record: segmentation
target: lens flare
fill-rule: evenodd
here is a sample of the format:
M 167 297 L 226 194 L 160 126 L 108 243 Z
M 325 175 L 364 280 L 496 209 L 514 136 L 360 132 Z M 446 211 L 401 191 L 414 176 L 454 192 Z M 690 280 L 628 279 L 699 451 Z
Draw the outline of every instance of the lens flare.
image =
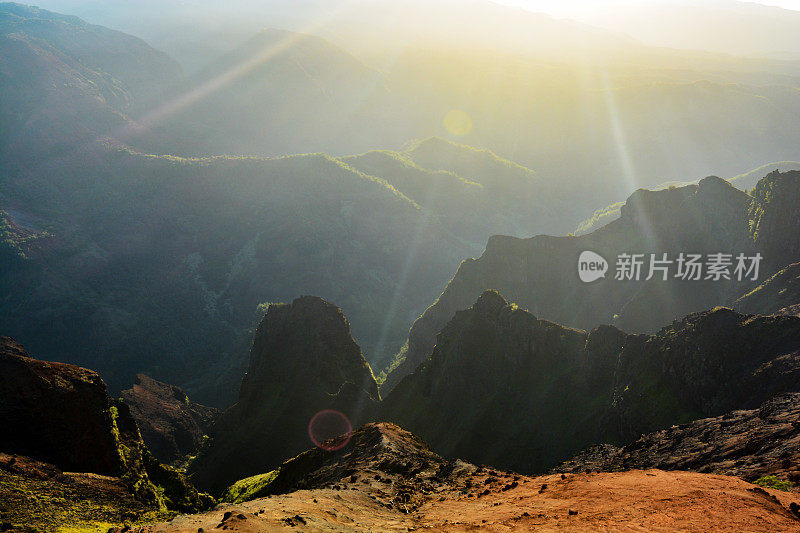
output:
M 328 409 L 319 412 L 313 416 L 309 423 L 308 429 L 310 438 L 314 445 L 321 449 L 328 451 L 335 451 L 341 449 L 349 443 L 353 430 L 352 425 L 348 418 L 342 413 L 336 410 Z
M 472 131 L 473 125 L 472 119 L 464 110 L 454 109 L 447 113 L 443 120 L 445 128 L 453 135 L 458 136 L 463 136 L 468 134 Z

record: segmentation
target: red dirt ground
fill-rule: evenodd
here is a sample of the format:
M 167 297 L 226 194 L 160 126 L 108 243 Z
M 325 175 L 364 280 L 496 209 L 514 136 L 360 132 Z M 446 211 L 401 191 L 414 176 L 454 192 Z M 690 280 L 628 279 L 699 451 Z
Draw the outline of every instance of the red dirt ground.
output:
M 472 474 L 472 484 L 482 489 L 466 495 L 452 487 L 435 487 L 421 505 L 407 515 L 403 509 L 389 508 L 373 498 L 384 489 L 374 480 L 340 490 L 327 489 L 303 490 L 235 505 L 223 504 L 213 511 L 199 515 L 178 517 L 170 523 L 142 528 L 141 532 L 208 532 L 215 531 L 260 532 L 282 530 L 309 531 L 531 531 L 619 531 L 642 532 L 714 531 L 757 532 L 800 531 L 800 521 L 788 508 L 792 502 L 800 502 L 800 495 L 758 488 L 738 478 L 719 475 L 650 470 L 616 473 L 552 475 L 531 478 L 518 476 L 517 487 L 502 490 L 514 480 L 514 474 L 490 473 Z M 484 485 L 490 477 L 498 481 Z M 486 490 L 489 494 L 472 496 Z

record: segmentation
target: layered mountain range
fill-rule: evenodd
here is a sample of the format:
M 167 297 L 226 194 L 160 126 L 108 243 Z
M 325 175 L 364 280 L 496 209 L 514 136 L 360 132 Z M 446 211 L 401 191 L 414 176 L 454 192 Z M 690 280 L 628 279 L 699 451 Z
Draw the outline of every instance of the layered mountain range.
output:
M 772 161 L 791 160 L 796 146 L 794 73 L 792 64 L 715 57 L 691 62 L 692 72 L 676 71 L 664 54 L 611 35 L 542 18 L 525 19 L 542 27 L 545 41 L 578 34 L 612 43 L 615 50 L 635 47 L 634 55 L 604 56 L 596 68 L 493 53 L 406 49 L 381 67 L 318 36 L 268 29 L 229 48 L 223 58 L 208 57 L 203 69 L 185 77 L 177 63 L 139 39 L 68 16 L 7 2 L 0 9 L 0 31 L 8 59 L 0 65 L 2 131 L 0 193 L 2 248 L 0 327 L 45 357 L 78 363 L 100 370 L 114 392 L 124 389 L 141 372 L 180 386 L 200 401 L 224 407 L 234 401 L 251 334 L 267 303 L 313 293 L 338 303 L 352 320 L 354 335 L 377 371 L 385 368 L 403 345 L 407 329 L 440 292 L 460 261 L 477 254 L 489 237 L 566 233 L 589 211 L 640 184 L 662 183 L 666 177 L 696 175 L 706 168 L 731 173 Z M 500 284 L 480 283 L 427 327 L 422 325 L 449 299 L 445 295 L 412 330 L 405 368 L 390 378 L 389 388 L 419 362 L 454 309 L 468 306 L 484 289 L 494 288 L 543 317 L 587 329 L 620 315 L 617 325 L 636 332 L 639 325 L 627 320 L 649 296 L 616 295 L 605 308 L 550 313 L 547 297 L 536 299 Z M 736 215 L 751 199 L 708 182 L 699 187 L 694 207 L 681 207 L 685 193 L 672 192 L 675 220 L 688 213 L 722 239 L 708 238 L 713 246 L 758 240 L 741 228 L 762 215 Z M 682 314 L 728 302 L 726 288 L 705 287 L 649 320 L 651 329 Z M 260 156 L 319 150 L 332 153 L 263 159 L 208 154 L 253 154 Z M 516 241 L 492 237 L 488 246 L 511 258 Z M 659 120 L 662 150 L 651 150 L 652 120 Z M 696 233 L 687 220 L 668 231 Z M 623 166 L 622 152 L 644 158 Z M 778 248 L 764 257 L 769 262 L 782 255 Z M 619 240 L 642 235 L 642 225 Z M 757 221 L 760 226 L 780 224 L 780 219 Z
M 412 371 L 426 358 L 435 343 L 435 336 L 456 311 L 470 305 L 485 289 L 495 289 L 538 316 L 569 326 L 590 329 L 600 324 L 611 324 L 632 332 L 650 332 L 686 314 L 724 304 L 731 305 L 773 274 L 799 258 L 797 231 L 800 172 L 781 173 L 776 171 L 760 180 L 750 196 L 717 177 L 705 178 L 696 185 L 653 191 L 637 190 L 622 207 L 620 218 L 586 235 L 561 237 L 539 236 L 527 239 L 499 236 L 492 237 L 481 257 L 464 261 L 441 296 L 412 326 L 406 349 L 399 355 L 396 368 L 385 383 L 386 391 Z M 679 278 L 676 261 L 681 253 L 730 254 L 732 262 L 727 278 L 709 279 L 704 272 L 697 281 Z M 591 283 L 583 283 L 578 275 L 578 259 L 583 251 L 593 251 L 609 262 L 605 278 Z M 645 263 L 636 279 L 616 279 L 620 254 L 642 254 Z M 740 254 L 749 257 L 761 254 L 758 278 L 733 276 L 734 258 Z M 666 255 L 671 267 L 666 276 L 660 271 L 650 276 L 649 263 L 651 253 L 659 260 Z
M 222 15 L 209 27 L 177 28 L 175 12 L 214 13 L 210 2 L 162 2 L 152 29 L 190 70 L 139 38 L 73 17 L 14 3 L 0 3 L 0 330 L 0 366 L 0 530 L 79 530 L 168 531 L 308 529 L 432 530 L 569 528 L 788 530 L 800 521 L 800 503 L 789 491 L 798 481 L 798 384 L 800 376 L 800 174 L 797 165 L 800 68 L 796 62 L 651 48 L 622 35 L 487 2 L 325 2 L 225 4 L 231 17 L 245 17 L 233 31 Z M 680 274 L 687 253 L 706 261 L 696 280 Z M 564 237 L 586 214 L 625 196 Z M 154 4 L 137 1 L 114 12 L 134 14 Z M 626 273 L 622 259 L 639 257 L 641 270 Z M 99 6 L 83 8 L 93 22 L 105 16 Z M 262 28 L 266 14 L 281 28 Z
M 328 425 L 341 433 L 366 420 L 393 421 L 408 429 L 445 455 L 528 473 L 543 472 L 588 446 L 601 443 L 626 444 L 648 432 L 739 409 L 754 409 L 778 394 L 795 392 L 800 350 L 800 317 L 743 315 L 723 307 L 683 317 L 652 335 L 630 334 L 612 326 L 600 326 L 587 333 L 538 318 L 492 291 L 485 291 L 471 308 L 457 312 L 439 334 L 428 358 L 381 400 L 377 395 L 377 385 L 339 309 L 319 298 L 303 297 L 288 305 L 271 306 L 258 328 L 238 403 L 219 418 L 208 441 L 188 470 L 200 487 L 218 493 L 237 479 L 265 473 L 312 442 L 325 449 L 315 432 L 315 421 L 329 416 Z
M 625 443 L 646 432 L 735 409 L 754 408 L 778 393 L 794 391 L 797 378 L 795 365 L 800 345 L 800 317 L 759 317 L 741 315 L 724 307 L 688 316 L 652 335 L 628 334 L 612 326 L 601 326 L 587 333 L 542 320 L 506 301 L 496 292 L 485 292 L 470 309 L 458 312 L 439 334 L 429 358 L 385 396 L 381 416 L 413 431 L 446 455 L 531 473 L 553 467 L 564 456 L 597 442 Z

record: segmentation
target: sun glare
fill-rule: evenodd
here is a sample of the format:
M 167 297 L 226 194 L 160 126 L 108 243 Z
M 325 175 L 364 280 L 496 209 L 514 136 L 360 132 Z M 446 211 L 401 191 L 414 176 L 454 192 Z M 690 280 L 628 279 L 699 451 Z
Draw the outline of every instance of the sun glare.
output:
M 443 121 L 445 127 L 450 134 L 457 136 L 464 136 L 468 134 L 472 131 L 473 125 L 471 117 L 465 111 L 458 109 L 453 109 L 446 114 Z

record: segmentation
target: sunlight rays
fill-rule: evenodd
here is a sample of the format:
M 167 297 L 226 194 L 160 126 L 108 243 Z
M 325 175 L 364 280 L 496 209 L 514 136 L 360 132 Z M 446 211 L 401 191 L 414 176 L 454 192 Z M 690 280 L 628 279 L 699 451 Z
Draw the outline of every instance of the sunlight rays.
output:
M 355 0 L 345 0 L 337 5 L 337 8 L 329 13 L 327 17 L 323 17 L 310 23 L 296 32 L 294 32 L 274 45 L 261 50 L 248 59 L 237 65 L 232 66 L 224 73 L 177 97 L 145 115 L 136 121 L 138 125 L 147 128 L 151 127 L 190 105 L 200 101 L 251 72 L 292 47 L 320 28 L 324 28 L 326 24 Z

